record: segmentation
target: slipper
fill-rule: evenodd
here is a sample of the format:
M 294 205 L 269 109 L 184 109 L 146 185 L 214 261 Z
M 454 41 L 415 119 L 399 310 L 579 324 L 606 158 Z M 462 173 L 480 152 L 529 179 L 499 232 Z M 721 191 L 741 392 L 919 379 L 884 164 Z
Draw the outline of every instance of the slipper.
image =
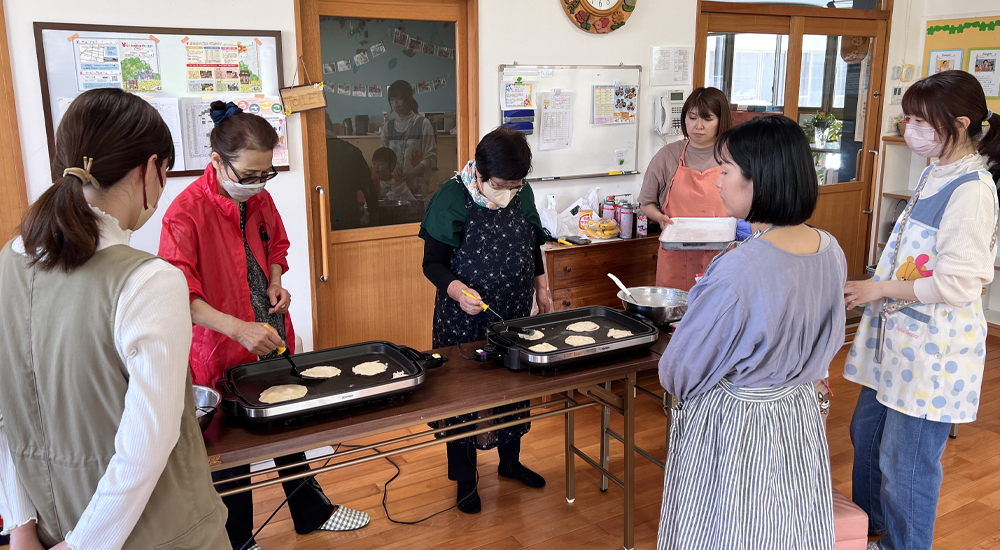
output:
M 356 530 L 367 526 L 370 521 L 370 517 L 367 513 L 351 509 L 338 504 L 336 509 L 329 519 L 317 529 L 328 531 L 340 532 Z

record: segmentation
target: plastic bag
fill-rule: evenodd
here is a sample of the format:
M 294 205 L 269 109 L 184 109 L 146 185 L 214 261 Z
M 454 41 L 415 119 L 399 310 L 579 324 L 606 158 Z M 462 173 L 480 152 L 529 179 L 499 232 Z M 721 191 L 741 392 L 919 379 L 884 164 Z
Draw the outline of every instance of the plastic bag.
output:
M 557 237 L 561 235 L 558 230 L 559 216 L 555 206 L 555 195 L 547 195 L 546 208 L 540 211 L 539 214 L 540 220 L 543 228 L 549 232 L 550 236 Z

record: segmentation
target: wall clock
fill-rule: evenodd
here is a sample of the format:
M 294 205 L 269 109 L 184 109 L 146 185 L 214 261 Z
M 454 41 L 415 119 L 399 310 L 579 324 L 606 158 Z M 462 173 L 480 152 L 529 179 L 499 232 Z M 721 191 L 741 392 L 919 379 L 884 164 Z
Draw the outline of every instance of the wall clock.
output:
M 634 10 L 637 0 L 560 0 L 568 16 L 574 25 L 587 32 L 595 34 L 606 34 L 623 27 Z

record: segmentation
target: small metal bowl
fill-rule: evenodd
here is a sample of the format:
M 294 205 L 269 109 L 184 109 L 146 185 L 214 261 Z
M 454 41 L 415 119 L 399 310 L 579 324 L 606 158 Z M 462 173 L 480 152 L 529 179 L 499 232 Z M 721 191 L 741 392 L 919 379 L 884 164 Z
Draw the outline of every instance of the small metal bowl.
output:
M 208 387 L 197 385 L 192 386 L 196 411 L 196 417 L 203 433 L 208 428 L 216 412 L 218 406 L 221 401 L 221 395 L 215 390 Z
M 661 326 L 680 320 L 686 312 L 688 303 L 688 292 L 677 289 L 662 287 L 635 287 L 629 289 L 636 301 L 635 303 L 628 299 L 623 290 L 616 295 L 622 302 L 624 309 L 628 312 L 640 315 L 650 320 L 656 325 Z

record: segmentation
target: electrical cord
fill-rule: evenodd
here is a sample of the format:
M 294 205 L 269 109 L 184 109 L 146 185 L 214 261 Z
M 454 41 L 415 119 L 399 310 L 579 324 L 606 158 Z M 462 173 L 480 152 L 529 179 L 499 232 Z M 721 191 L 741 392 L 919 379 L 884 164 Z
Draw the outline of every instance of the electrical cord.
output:
M 240 550 L 246 550 L 251 547 L 254 546 L 256 538 L 263 529 L 296 493 L 314 479 L 318 474 L 313 475 L 302 479 L 302 481 L 291 494 L 287 495 L 283 502 L 281 503 L 261 526 L 241 547 Z M 326 460 L 326 461 L 321 468 L 327 466 L 332 458 L 332 456 Z M 338 444 L 336 449 L 334 451 L 334 455 L 340 450 L 341 444 Z
M 382 505 L 387 518 L 390 522 L 403 525 L 418 525 L 432 518 L 455 509 L 460 504 L 476 494 L 478 490 L 479 475 L 477 469 L 476 474 L 476 482 L 472 492 L 457 500 L 456 503 L 448 508 L 439 511 L 419 520 L 411 521 L 406 521 L 393 519 L 387 508 L 387 497 L 389 484 L 401 475 L 401 468 L 389 456 L 383 458 L 392 465 L 396 469 L 396 473 L 386 482 L 383 490 Z M 361 446 L 343 444 L 343 446 L 349 448 L 358 448 Z M 379 456 L 383 453 L 377 449 L 371 449 Z

